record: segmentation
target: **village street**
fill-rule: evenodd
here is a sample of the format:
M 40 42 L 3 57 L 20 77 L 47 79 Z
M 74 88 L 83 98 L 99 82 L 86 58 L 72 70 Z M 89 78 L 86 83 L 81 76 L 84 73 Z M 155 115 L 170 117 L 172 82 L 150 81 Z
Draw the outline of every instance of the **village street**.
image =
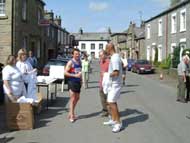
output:
M 186 118 L 186 115 L 190 113 L 190 103 L 180 103 L 176 102 L 176 90 L 175 86 L 171 85 L 166 81 L 161 81 L 151 75 L 140 75 L 130 72 L 127 73 L 127 85 L 122 88 L 121 97 L 118 103 L 122 121 L 124 128 L 121 132 L 115 134 L 111 132 L 111 127 L 104 126 L 102 122 L 108 119 L 106 118 L 102 118 L 99 114 L 101 110 L 100 100 L 98 94 L 99 65 L 97 61 L 93 63 L 93 71 L 90 78 L 89 87 L 87 90 L 82 89 L 81 98 L 76 110 L 79 119 L 75 123 L 70 123 L 67 118 L 68 110 L 68 99 L 69 101 L 68 91 L 65 90 L 64 93 L 59 92 L 56 102 L 50 105 L 49 110 L 43 109 L 42 113 L 36 117 L 35 128 L 36 129 L 24 131 L 7 132 L 0 134 L 0 138 L 6 137 L 5 139 L 9 143 L 63 143 L 61 142 L 70 143 L 111 143 L 185 143 L 189 143 L 190 120 Z M 176 82 L 176 80 L 174 80 L 169 83 Z

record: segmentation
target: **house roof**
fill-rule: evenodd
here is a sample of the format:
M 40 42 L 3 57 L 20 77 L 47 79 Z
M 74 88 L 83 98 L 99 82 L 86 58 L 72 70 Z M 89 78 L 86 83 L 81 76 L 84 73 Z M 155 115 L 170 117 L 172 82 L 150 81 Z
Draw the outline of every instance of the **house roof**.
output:
M 185 0 L 181 2 L 180 2 L 177 4 L 164 11 L 157 15 L 145 21 L 145 23 L 147 23 L 157 18 L 170 12 L 174 10 L 187 4 L 190 3 L 190 0 Z
M 72 33 L 72 35 L 74 35 L 76 40 L 83 41 L 83 40 L 88 41 L 96 41 L 94 40 L 99 41 L 109 41 L 110 39 L 110 34 L 108 33 L 97 33 L 93 32 L 95 33 L 91 32 L 92 33 L 88 32 L 86 32 L 82 34 L 78 33 Z

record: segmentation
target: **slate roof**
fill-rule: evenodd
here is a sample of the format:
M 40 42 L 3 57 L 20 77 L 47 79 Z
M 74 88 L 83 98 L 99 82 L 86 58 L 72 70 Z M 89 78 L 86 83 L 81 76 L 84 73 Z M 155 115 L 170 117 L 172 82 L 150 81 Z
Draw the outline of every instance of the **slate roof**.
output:
M 110 34 L 108 33 L 97 33 L 93 32 L 95 33 L 91 32 L 84 32 L 83 34 L 77 33 L 73 33 L 71 34 L 75 36 L 75 40 L 84 41 L 109 41 L 110 39 Z
M 190 2 L 190 0 L 182 0 L 184 1 L 180 2 L 177 4 L 164 11 L 159 14 L 155 16 L 150 18 L 151 19 L 146 20 L 145 23 L 147 23 L 157 18 L 170 12 L 174 10 L 187 4 Z

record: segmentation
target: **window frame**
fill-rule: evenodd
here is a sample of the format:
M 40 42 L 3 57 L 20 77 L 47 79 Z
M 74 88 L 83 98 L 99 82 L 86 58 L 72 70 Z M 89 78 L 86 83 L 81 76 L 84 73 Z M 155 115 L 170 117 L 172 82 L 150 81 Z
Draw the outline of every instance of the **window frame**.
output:
M 86 50 L 86 44 L 85 43 L 81 43 L 81 50 Z
M 186 9 L 184 9 L 180 11 L 180 32 L 182 32 L 186 31 L 187 25 L 187 14 Z M 183 15 L 184 13 L 184 17 Z
M 171 34 L 177 33 L 177 13 L 173 13 L 171 16 Z M 174 18 L 175 16 L 175 20 Z
M 147 39 L 150 39 L 151 37 L 151 25 L 149 23 L 147 26 Z
M 91 43 L 91 47 L 90 45 L 91 50 L 95 50 L 95 43 Z M 94 47 L 94 48 L 93 49 L 93 47 Z
M 2 13 L 0 13 L 0 17 L 6 16 L 6 0 L 0 0 L 1 4 L 0 2 L 0 8 L 2 8 L 1 11 L 2 9 Z
M 27 21 L 27 13 L 28 5 L 27 7 L 28 1 L 29 0 L 23 0 L 22 3 L 22 7 L 21 12 L 22 12 L 21 16 L 23 21 Z
M 163 23 L 162 19 L 159 19 L 158 22 L 158 35 L 159 37 L 163 36 Z
M 103 43 L 99 43 L 99 50 L 103 50 Z M 102 48 L 101 49 L 101 47 L 102 47 Z

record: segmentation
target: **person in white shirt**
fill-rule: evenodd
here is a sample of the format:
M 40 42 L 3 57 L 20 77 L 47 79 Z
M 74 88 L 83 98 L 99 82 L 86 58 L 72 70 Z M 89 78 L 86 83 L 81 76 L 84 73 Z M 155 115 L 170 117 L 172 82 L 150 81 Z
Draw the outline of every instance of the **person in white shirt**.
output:
M 25 49 L 21 49 L 18 51 L 18 55 L 17 60 L 18 60 L 16 64 L 17 68 L 21 71 L 24 81 L 26 87 L 27 93 L 26 97 L 29 98 L 33 98 L 35 101 L 37 98 L 37 91 L 36 87 L 37 77 L 36 78 L 37 73 L 37 69 L 33 69 L 32 65 L 27 61 L 27 56 L 26 56 L 27 54 Z
M 107 98 L 107 102 L 109 106 L 111 114 L 111 118 L 108 122 L 104 122 L 104 125 L 112 125 L 112 132 L 116 133 L 122 130 L 122 124 L 120 120 L 120 117 L 118 109 L 117 102 L 120 96 L 121 85 L 122 79 L 122 62 L 120 57 L 119 54 L 116 53 L 114 45 L 111 43 L 110 43 L 106 46 L 106 50 L 107 54 L 111 56 L 108 72 L 110 76 L 111 80 L 111 86 L 109 91 L 108 92 Z
M 22 74 L 18 68 L 17 68 L 15 64 L 16 64 L 16 60 L 14 56 L 11 55 L 7 57 L 6 65 L 3 69 L 2 73 L 3 81 L 3 85 L 4 91 L 7 96 L 5 96 L 5 101 L 7 101 L 16 102 L 18 98 L 19 98 L 24 95 L 26 95 L 26 90 L 24 84 L 23 77 L 22 79 Z

